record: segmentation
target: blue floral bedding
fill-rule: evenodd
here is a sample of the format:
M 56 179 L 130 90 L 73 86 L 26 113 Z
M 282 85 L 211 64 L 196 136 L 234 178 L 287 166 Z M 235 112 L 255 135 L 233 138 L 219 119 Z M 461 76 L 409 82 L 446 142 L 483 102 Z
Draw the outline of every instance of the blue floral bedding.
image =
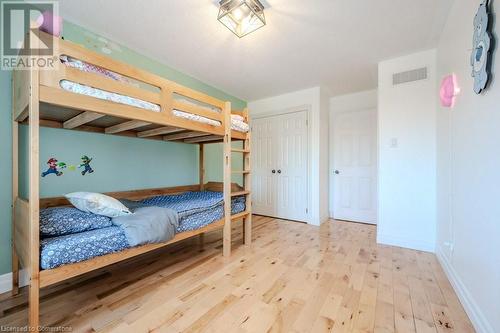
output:
M 41 269 L 51 269 L 66 264 L 75 263 L 114 252 L 118 252 L 130 247 L 123 230 L 117 226 L 107 226 L 101 228 L 88 231 L 74 233 L 62 236 L 47 238 L 42 238 L 40 245 L 41 259 Z M 223 207 L 223 195 L 219 192 L 189 192 L 184 194 L 153 197 L 140 202 L 145 205 L 165 207 L 173 209 L 179 213 L 179 226 L 175 232 L 179 233 L 199 229 L 222 218 L 224 214 Z M 245 210 L 245 197 L 234 197 L 231 203 L 233 215 Z M 41 215 L 46 211 L 41 210 Z
M 76 263 L 95 257 L 115 252 L 121 251 L 129 247 L 124 231 L 120 227 L 114 226 L 62 236 L 42 239 L 40 243 L 40 254 L 41 252 L 40 264 L 42 269 L 51 269 L 65 264 Z
M 199 229 L 208 225 L 216 221 L 221 219 L 224 215 L 223 203 L 212 208 L 192 214 L 188 216 L 183 217 L 180 221 L 179 227 L 177 229 L 177 233 Z M 231 208 L 232 214 L 236 214 L 245 211 L 245 201 L 244 197 L 236 197 L 232 199 Z
M 200 192 L 187 192 L 177 195 L 165 195 L 152 197 L 141 201 L 141 203 L 150 206 L 155 206 L 172 209 L 178 213 L 180 219 L 199 212 L 216 207 L 218 205 L 223 205 L 223 192 L 203 191 Z
M 73 207 L 51 207 L 53 208 L 42 209 L 40 212 L 40 233 L 42 237 L 48 236 L 46 237 L 60 236 L 109 227 L 113 225 L 111 219 L 108 217 L 85 212 Z

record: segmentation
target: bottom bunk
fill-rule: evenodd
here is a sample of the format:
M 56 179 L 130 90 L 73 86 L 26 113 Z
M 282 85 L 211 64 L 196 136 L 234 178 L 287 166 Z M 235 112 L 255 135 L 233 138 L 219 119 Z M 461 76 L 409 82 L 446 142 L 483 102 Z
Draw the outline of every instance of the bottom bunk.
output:
M 45 287 L 128 259 L 166 246 L 188 238 L 221 229 L 225 226 L 223 195 L 220 191 L 223 184 L 209 183 L 201 188 L 207 191 L 199 191 L 201 186 L 196 186 L 109 193 L 107 194 L 121 201 L 126 205 L 154 208 L 166 208 L 176 212 L 179 221 L 171 238 L 164 241 L 152 242 L 132 246 L 129 242 L 128 232 L 108 218 L 90 213 L 85 213 L 69 205 L 64 197 L 43 199 L 40 202 L 40 246 L 38 254 L 40 258 L 39 277 L 40 287 Z M 247 196 L 233 196 L 231 200 L 231 210 L 232 220 L 250 218 L 245 202 Z M 19 239 L 28 220 L 26 215 L 28 202 L 22 199 L 16 199 L 16 231 L 19 231 Z M 20 254 L 21 267 L 27 267 L 23 263 L 22 248 L 16 247 L 16 253 Z M 232 187 L 233 193 L 241 188 L 233 183 Z M 142 216 L 138 213 L 140 225 Z
M 89 213 L 79 213 L 76 208 L 64 207 L 51 207 L 40 211 L 42 238 L 40 244 L 40 266 L 41 270 L 53 269 L 62 265 L 76 263 L 133 247 L 127 239 L 123 228 L 112 223 L 111 219 Z M 169 208 L 177 212 L 179 219 L 179 224 L 175 230 L 176 234 L 198 230 L 222 219 L 224 215 L 222 192 L 189 192 L 184 194 L 157 196 L 136 202 L 140 205 Z M 232 215 L 245 211 L 245 197 L 234 197 L 232 201 Z M 42 232 L 55 234 L 54 230 L 58 225 L 64 235 L 49 237 L 44 237 Z M 72 220 L 72 226 L 70 227 L 60 228 Z M 88 215 L 87 219 L 83 219 L 78 215 Z M 71 227 L 77 229 L 72 232 Z M 86 231 L 78 231 L 86 228 Z

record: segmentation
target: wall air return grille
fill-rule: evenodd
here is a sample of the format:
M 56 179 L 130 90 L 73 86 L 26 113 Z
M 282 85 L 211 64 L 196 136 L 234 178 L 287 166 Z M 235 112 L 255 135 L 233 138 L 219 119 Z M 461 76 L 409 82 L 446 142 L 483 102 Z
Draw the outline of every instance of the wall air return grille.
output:
M 424 80 L 428 78 L 428 71 L 427 67 L 423 67 L 425 68 L 421 68 L 413 70 L 397 73 L 393 74 L 393 84 L 394 86 L 411 82 L 417 81 Z

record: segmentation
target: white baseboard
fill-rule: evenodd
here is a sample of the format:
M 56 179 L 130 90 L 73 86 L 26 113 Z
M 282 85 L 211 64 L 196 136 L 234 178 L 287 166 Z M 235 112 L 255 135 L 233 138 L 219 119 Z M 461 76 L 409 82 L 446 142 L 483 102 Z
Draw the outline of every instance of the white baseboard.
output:
M 382 244 L 396 246 L 400 247 L 413 249 L 428 252 L 435 252 L 435 243 L 429 243 L 424 241 L 407 238 L 398 236 L 394 236 L 385 234 L 380 234 L 380 232 L 377 236 L 377 243 Z
M 438 259 L 461 302 L 475 329 L 479 333 L 493 333 L 495 332 L 492 325 L 488 321 L 468 290 L 451 264 L 440 248 L 438 247 L 436 254 Z
M 8 292 L 12 290 L 12 273 L 10 272 L 0 276 L 0 293 L 3 293 Z M 19 282 L 20 287 L 28 286 L 29 282 L 29 277 L 26 270 L 22 269 L 24 270 L 20 270 L 20 278 Z

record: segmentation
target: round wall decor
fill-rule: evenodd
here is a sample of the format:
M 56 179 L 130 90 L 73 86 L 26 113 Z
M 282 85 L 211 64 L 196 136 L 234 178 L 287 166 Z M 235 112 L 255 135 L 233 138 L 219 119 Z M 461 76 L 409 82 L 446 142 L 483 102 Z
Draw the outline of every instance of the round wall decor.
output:
M 489 23 L 489 17 L 490 13 L 489 8 L 489 0 L 484 0 L 480 6 L 475 16 L 474 21 L 473 47 L 471 57 L 472 75 L 474 78 L 474 90 L 478 95 L 485 89 L 488 83 L 490 75 L 490 69 L 491 55 L 490 48 L 492 41 L 491 26 Z

